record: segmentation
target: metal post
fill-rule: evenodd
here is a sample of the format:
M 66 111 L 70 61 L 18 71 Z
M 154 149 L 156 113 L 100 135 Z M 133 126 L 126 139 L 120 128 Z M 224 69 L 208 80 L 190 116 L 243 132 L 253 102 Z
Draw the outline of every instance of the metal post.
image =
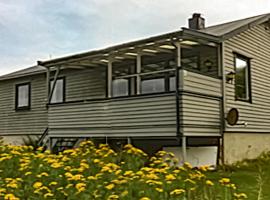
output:
M 131 144 L 131 138 L 129 136 L 127 139 L 127 143 L 130 144 Z
M 183 89 L 184 82 L 183 69 L 181 69 L 181 73 L 179 74 L 179 68 L 181 68 L 181 46 L 180 42 L 178 42 L 176 43 L 177 51 L 177 68 L 176 81 L 176 86 L 179 86 L 176 88 L 177 98 L 177 103 L 179 103 L 179 95 L 180 95 L 179 91 L 179 87 L 180 87 L 182 91 Z M 183 161 L 185 162 L 187 158 L 186 143 L 186 137 L 181 129 L 182 129 L 181 125 L 184 125 L 180 123 L 180 118 L 179 114 L 180 110 L 180 106 L 179 105 L 176 107 L 177 113 L 178 111 L 177 115 L 178 125 L 178 134 L 179 136 L 181 132 L 182 146 Z M 185 113 L 182 113 L 182 117 L 183 115 Z M 178 76 L 180 75 L 180 77 Z
M 107 70 L 107 94 L 109 98 L 112 97 L 112 62 L 110 58 L 108 63 Z
M 136 59 L 136 73 L 139 74 L 141 73 L 141 57 L 140 53 L 138 53 Z M 139 75 L 137 75 L 136 82 L 137 93 L 135 94 L 141 94 L 141 76 Z
M 182 154 L 183 158 L 183 162 L 186 162 L 187 160 L 186 144 L 186 136 L 182 136 L 182 152 L 183 156 Z

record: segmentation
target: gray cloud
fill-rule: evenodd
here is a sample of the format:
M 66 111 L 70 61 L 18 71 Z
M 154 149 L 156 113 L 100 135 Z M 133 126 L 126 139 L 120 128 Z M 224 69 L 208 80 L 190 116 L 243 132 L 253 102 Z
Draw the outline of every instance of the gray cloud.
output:
M 220 1 L 200 0 L 192 0 L 188 1 L 178 0 L 130 0 L 126 1 L 120 0 L 78 0 L 74 1 L 62 0 L 12 0 L 6 1 L 2 0 L 0 3 L 0 75 L 9 72 L 35 64 L 37 60 L 44 60 L 49 59 L 49 55 L 55 57 L 103 47 L 114 44 L 124 42 L 179 29 L 183 26 L 187 26 L 187 19 L 194 12 L 198 12 L 203 13 L 208 25 L 210 25 L 269 12 L 270 8 L 270 0 L 261 0 L 257 1 L 251 0 L 224 0 Z

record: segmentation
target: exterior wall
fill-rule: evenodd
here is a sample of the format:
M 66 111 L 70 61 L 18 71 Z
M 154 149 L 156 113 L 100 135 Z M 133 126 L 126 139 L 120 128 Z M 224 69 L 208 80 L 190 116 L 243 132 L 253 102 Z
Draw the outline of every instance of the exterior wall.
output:
M 0 83 L 0 136 L 12 136 L 12 138 L 5 137 L 5 141 L 12 141 L 16 143 L 16 139 L 20 140 L 18 136 L 23 135 L 37 135 L 43 133 L 47 126 L 47 119 L 46 96 L 46 81 L 45 74 L 39 74 L 41 75 L 30 76 L 21 78 L 2 81 Z M 16 84 L 24 83 L 29 82 L 31 83 L 31 109 L 27 110 L 15 111 L 15 102 Z
M 237 131 L 248 132 L 270 132 L 270 92 L 269 88 L 270 82 L 270 35 L 263 25 L 258 25 L 233 37 L 225 42 L 224 47 L 224 65 L 226 72 L 226 74 L 234 70 L 234 61 L 233 52 L 236 52 L 250 58 L 251 78 L 251 87 L 252 103 L 235 100 L 235 87 L 234 83 L 226 83 L 226 114 L 230 108 L 238 108 L 240 117 L 238 121 L 243 121 L 248 123 L 246 127 L 242 125 L 236 125 L 232 127 L 227 126 L 226 131 L 237 132 Z
M 225 133 L 224 136 L 224 151 L 225 163 L 227 164 L 231 164 L 242 160 L 246 158 L 249 159 L 255 158 L 261 154 L 262 153 L 268 151 L 270 151 L 270 133 L 261 134 L 251 133 L 247 133 L 249 132 L 245 133 Z
M 89 99 L 100 98 L 104 98 L 106 95 L 106 68 L 101 66 L 89 69 L 81 70 L 83 69 L 71 70 L 66 70 L 61 72 L 59 76 L 61 77 L 65 77 L 66 85 L 66 101 L 72 101 Z
M 222 104 L 221 97 L 221 80 L 217 78 L 214 78 L 196 73 L 187 71 L 184 71 L 182 76 L 183 78 L 182 86 L 183 84 L 182 105 L 182 109 L 180 109 L 180 113 L 182 120 L 181 124 L 184 135 L 189 136 L 219 136 L 221 133 L 220 129 L 221 127 L 221 108 Z

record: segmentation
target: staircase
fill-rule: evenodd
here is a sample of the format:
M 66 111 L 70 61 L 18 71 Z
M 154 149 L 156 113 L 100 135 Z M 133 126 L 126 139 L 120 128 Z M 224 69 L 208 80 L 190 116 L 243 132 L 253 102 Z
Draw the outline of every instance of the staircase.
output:
M 81 139 L 75 138 L 67 138 L 63 137 L 59 138 L 53 138 L 50 145 L 50 142 L 48 133 L 48 129 L 47 127 L 39 139 L 37 143 L 37 144 L 39 147 L 43 147 L 43 151 L 50 149 L 52 153 L 58 153 L 64 151 L 64 150 L 74 148 L 76 145 Z M 51 144 L 51 149 L 50 147 Z

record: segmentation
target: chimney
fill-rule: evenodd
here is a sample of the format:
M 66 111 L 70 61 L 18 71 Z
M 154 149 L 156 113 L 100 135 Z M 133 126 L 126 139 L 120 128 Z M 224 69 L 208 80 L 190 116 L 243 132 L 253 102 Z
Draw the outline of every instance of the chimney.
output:
M 189 19 L 189 28 L 192 29 L 198 30 L 206 28 L 205 27 L 205 19 L 201 17 L 201 14 L 199 13 L 195 13 L 191 16 L 193 17 Z

